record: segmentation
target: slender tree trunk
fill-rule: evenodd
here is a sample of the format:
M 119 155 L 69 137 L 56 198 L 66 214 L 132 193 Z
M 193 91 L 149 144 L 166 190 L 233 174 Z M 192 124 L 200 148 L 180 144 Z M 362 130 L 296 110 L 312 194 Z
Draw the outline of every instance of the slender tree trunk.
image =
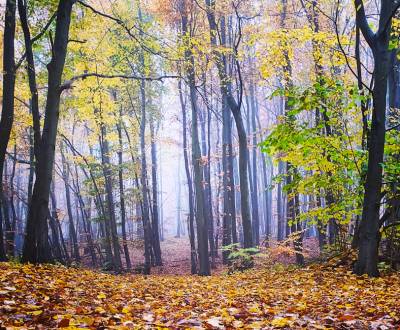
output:
M 13 156 L 11 173 L 9 183 L 9 192 L 10 190 L 9 202 L 11 214 L 10 221 L 10 228 L 6 234 L 7 250 L 8 255 L 15 256 L 15 241 L 16 225 L 17 217 L 15 209 L 14 200 L 15 193 L 14 182 L 16 170 L 16 165 L 17 161 L 16 160 L 17 154 L 16 145 L 14 145 L 14 149 Z
M 152 217 L 152 229 L 153 239 L 152 239 L 155 258 L 155 266 L 162 266 L 162 259 L 160 243 L 159 226 L 159 216 L 158 195 L 157 172 L 158 165 L 157 164 L 157 150 L 155 138 L 155 134 L 154 119 L 151 115 L 150 122 L 151 144 L 151 154 L 152 166 L 151 170 L 152 178 L 152 208 L 153 212 Z
M 97 267 L 97 260 L 94 242 L 93 241 L 93 234 L 92 227 L 90 221 L 90 216 L 91 200 L 89 197 L 89 208 L 87 208 L 84 201 L 82 197 L 79 182 L 79 178 L 78 169 L 75 163 L 75 174 L 76 182 L 72 179 L 74 187 L 77 200 L 78 200 L 80 212 L 82 217 L 82 221 L 85 234 L 87 243 L 89 248 L 90 255 L 92 260 L 93 267 Z
M 201 147 L 202 157 L 207 158 L 207 163 L 203 165 L 203 169 L 204 183 L 203 187 L 204 199 L 204 214 L 206 218 L 208 237 L 209 246 L 211 258 L 211 268 L 215 268 L 215 249 L 213 221 L 212 211 L 211 193 L 210 168 L 210 145 L 207 146 L 206 121 L 205 111 L 200 111 L 199 116 L 200 121 L 201 141 Z
M 118 138 L 119 143 L 118 158 L 118 171 L 119 183 L 120 203 L 121 225 L 122 233 L 123 247 L 126 264 L 126 267 L 129 271 L 132 268 L 127 241 L 126 226 L 126 215 L 125 196 L 124 192 L 123 171 L 123 151 L 122 130 L 121 126 L 122 116 L 120 108 L 119 119 L 121 121 L 117 124 Z
M 177 217 L 176 236 L 174 237 L 179 238 L 181 237 L 182 230 L 181 211 L 181 163 L 179 159 L 178 161 L 178 172 L 177 189 L 177 197 L 176 195 L 177 203 Z
M 184 101 L 182 87 L 182 83 L 179 79 L 178 86 L 179 94 L 182 113 L 182 125 L 183 147 L 183 151 L 186 175 L 188 187 L 188 193 L 189 215 L 189 221 L 188 225 L 189 227 L 189 235 L 191 250 L 191 274 L 197 274 L 197 255 L 195 241 L 194 218 L 194 198 L 193 185 L 191 175 L 189 158 L 188 149 L 189 148 L 187 138 L 187 124 L 186 105 Z
M 263 191 L 264 199 L 264 210 L 265 234 L 267 242 L 271 238 L 272 228 L 272 206 L 271 208 L 272 202 L 272 189 L 268 181 L 267 174 L 267 160 L 269 163 L 270 174 L 273 178 L 273 165 L 271 160 L 268 156 L 268 161 L 265 154 L 261 152 L 262 172 L 262 178 L 264 193 Z M 258 102 L 257 105 L 256 119 L 257 119 L 258 128 L 261 132 L 261 124 L 259 116 Z
M 145 82 L 143 79 L 140 84 L 141 102 L 141 111 L 140 134 L 141 165 L 141 176 L 142 200 L 143 207 L 142 214 L 142 218 L 144 234 L 145 256 L 144 274 L 150 274 L 151 262 L 151 237 L 152 235 L 150 226 L 149 203 L 148 196 L 147 173 L 146 148 L 145 144 L 146 124 L 146 99 Z M 144 64 L 144 59 L 142 59 L 142 64 Z
M 113 249 L 113 266 L 116 271 L 122 271 L 122 263 L 121 259 L 120 250 L 119 239 L 117 229 L 113 191 L 113 175 L 111 166 L 109 144 L 106 134 L 106 128 L 104 122 L 100 122 L 101 128 L 100 141 L 102 162 L 103 174 L 105 182 L 106 198 L 107 201 L 108 219 L 106 219 L 106 226 L 108 222 L 110 236 Z
M 257 161 L 257 133 L 256 114 L 257 110 L 256 106 L 254 85 L 251 82 L 250 87 L 250 101 L 251 109 L 249 109 L 249 117 L 251 112 L 252 136 L 252 165 L 253 187 L 252 203 L 253 233 L 254 243 L 258 246 L 260 243 L 260 227 L 259 212 L 258 189 L 258 184 Z
M 33 143 L 34 153 L 37 160 L 39 156 L 39 150 L 41 138 L 40 124 L 39 101 L 37 85 L 36 78 L 36 71 L 32 43 L 30 30 L 27 15 L 26 4 L 23 3 L 23 0 L 18 0 L 18 10 L 20 18 L 21 26 L 23 31 L 27 64 L 26 67 L 28 77 L 29 87 L 31 95 L 30 104 L 30 111 L 32 115 L 33 123 Z
M 235 245 L 238 241 L 236 229 L 236 219 L 235 196 L 235 191 L 233 167 L 233 158 L 232 133 L 231 128 L 232 122 L 230 109 L 227 107 L 226 98 L 223 98 L 222 107 L 223 124 L 222 131 L 223 148 L 222 149 L 223 180 L 223 207 L 224 205 L 223 213 L 223 239 L 222 243 L 224 247 L 234 243 Z M 229 251 L 224 251 L 223 256 L 223 262 L 226 263 L 228 262 Z
M 80 258 L 79 249 L 77 235 L 74 223 L 72 212 L 71 198 L 70 193 L 69 178 L 70 170 L 69 165 L 65 157 L 64 151 L 61 145 L 61 153 L 63 168 L 63 178 L 65 190 L 65 194 L 67 210 L 68 215 L 69 227 L 69 236 L 70 234 L 73 256 L 76 262 L 80 262 Z
M 50 222 L 50 227 L 53 239 L 54 254 L 57 260 L 63 263 L 70 264 L 70 260 L 68 252 L 60 229 L 58 216 L 57 203 L 55 194 L 54 179 L 51 185 L 50 195 L 51 199 L 51 208 L 50 219 L 49 224 Z

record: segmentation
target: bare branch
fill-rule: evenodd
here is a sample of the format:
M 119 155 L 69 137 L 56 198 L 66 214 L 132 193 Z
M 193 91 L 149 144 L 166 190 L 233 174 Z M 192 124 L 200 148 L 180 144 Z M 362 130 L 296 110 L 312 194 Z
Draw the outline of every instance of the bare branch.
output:
M 60 93 L 64 90 L 72 88 L 73 81 L 74 82 L 78 80 L 83 80 L 87 78 L 94 77 L 108 79 L 119 79 L 136 80 L 155 81 L 162 81 L 165 79 L 179 79 L 183 78 L 178 75 L 164 75 L 155 77 L 151 77 L 132 75 L 117 74 L 113 75 L 104 74 L 96 73 L 85 73 L 80 75 L 72 77 L 72 78 L 64 82 L 60 87 Z

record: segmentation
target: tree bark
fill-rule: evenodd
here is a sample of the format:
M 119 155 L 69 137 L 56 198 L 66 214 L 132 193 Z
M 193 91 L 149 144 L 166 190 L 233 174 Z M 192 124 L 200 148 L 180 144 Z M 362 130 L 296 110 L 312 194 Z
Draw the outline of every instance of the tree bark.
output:
M 55 148 L 59 115 L 60 100 L 61 92 L 60 88 L 62 75 L 66 57 L 72 8 L 74 0 L 60 0 L 57 8 L 56 30 L 51 60 L 48 66 L 48 88 L 45 113 L 44 127 L 37 160 L 36 179 L 33 190 L 32 199 L 29 207 L 26 231 L 26 238 L 24 244 L 22 260 L 26 262 L 39 263 L 52 261 L 52 255 L 49 247 L 48 238 L 48 226 L 47 221 L 50 187 L 54 162 Z
M 381 4 L 381 8 L 378 33 L 374 34 L 368 25 L 362 0 L 355 0 L 355 6 L 357 9 L 357 15 L 356 19 L 365 38 L 372 50 L 375 63 L 374 68 L 374 72 L 375 82 L 373 92 L 373 106 L 371 128 L 368 152 L 369 150 L 367 174 L 364 187 L 365 189 L 362 218 L 359 229 L 358 244 L 359 249 L 357 262 L 355 263 L 354 270 L 356 274 L 367 274 L 370 276 L 378 276 L 379 274 L 377 266 L 378 262 L 378 250 L 380 239 L 380 209 L 383 167 L 382 166 L 384 153 L 386 126 L 386 118 L 388 75 L 390 58 L 389 43 L 391 27 L 391 17 L 394 6 L 393 2 L 389 0 L 383 0 Z
M 14 44 L 16 20 L 16 4 L 15 0 L 7 0 L 6 3 L 4 23 L 3 50 L 3 96 L 2 109 L 0 123 L 0 212 L 7 206 L 3 205 L 3 172 L 7 148 L 9 141 L 14 118 L 14 103 L 15 81 L 15 48 Z M 3 234 L 2 221 L 0 221 L 0 261 L 7 260 L 4 248 Z M 0 220 L 2 220 L 1 215 Z

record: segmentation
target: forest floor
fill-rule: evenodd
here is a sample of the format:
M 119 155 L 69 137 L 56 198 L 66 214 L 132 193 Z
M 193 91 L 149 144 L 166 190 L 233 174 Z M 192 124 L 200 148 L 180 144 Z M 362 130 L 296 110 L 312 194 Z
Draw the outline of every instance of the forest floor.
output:
M 86 269 L 49 265 L 35 266 L 10 263 L 0 263 L 0 329 L 43 329 L 60 328 L 79 329 L 83 328 L 102 329 L 270 329 L 278 328 L 295 329 L 400 329 L 400 278 L 398 273 L 386 274 L 376 280 L 352 275 L 348 265 L 340 265 L 340 260 L 332 260 L 327 264 L 312 265 L 299 269 L 292 266 L 272 265 L 230 275 L 224 273 L 207 277 L 174 275 L 112 275 Z
M 155 267 L 152 268 L 152 274 L 167 275 L 191 275 L 190 246 L 188 237 L 170 237 L 161 242 L 161 246 L 163 262 L 163 266 Z M 293 248 L 284 244 L 279 244 L 275 241 L 269 242 L 271 249 L 268 249 L 269 258 L 269 262 L 274 263 L 291 264 L 295 263 L 295 257 Z M 304 242 L 303 252 L 306 260 L 315 259 L 319 256 L 318 240 L 315 238 L 306 238 Z M 144 261 L 143 246 L 130 245 L 130 258 L 134 269 L 143 265 Z M 221 258 L 217 257 L 214 261 L 214 265 L 213 274 L 220 274 L 226 270 L 222 264 Z M 87 254 L 85 265 L 90 266 L 90 258 Z M 266 252 L 265 244 L 262 244 L 261 252 Z M 220 248 L 217 255 L 221 256 Z

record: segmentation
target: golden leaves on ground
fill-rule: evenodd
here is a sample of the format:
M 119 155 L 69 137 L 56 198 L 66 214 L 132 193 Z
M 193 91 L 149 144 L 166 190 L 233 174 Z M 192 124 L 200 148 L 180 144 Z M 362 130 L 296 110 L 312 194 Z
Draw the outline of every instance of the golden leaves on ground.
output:
M 347 268 L 340 267 L 332 271 L 316 266 L 295 270 L 275 267 L 263 270 L 252 270 L 246 273 L 208 277 L 186 276 L 162 276 L 112 275 L 81 269 L 70 269 L 58 266 L 38 266 L 3 263 L 0 267 L 0 328 L 33 327 L 40 329 L 57 328 L 80 329 L 86 328 L 129 329 L 231 329 L 239 328 L 250 329 L 294 329 L 298 328 L 317 329 L 391 329 L 400 327 L 400 279 L 397 273 L 377 279 L 372 279 L 354 276 Z

